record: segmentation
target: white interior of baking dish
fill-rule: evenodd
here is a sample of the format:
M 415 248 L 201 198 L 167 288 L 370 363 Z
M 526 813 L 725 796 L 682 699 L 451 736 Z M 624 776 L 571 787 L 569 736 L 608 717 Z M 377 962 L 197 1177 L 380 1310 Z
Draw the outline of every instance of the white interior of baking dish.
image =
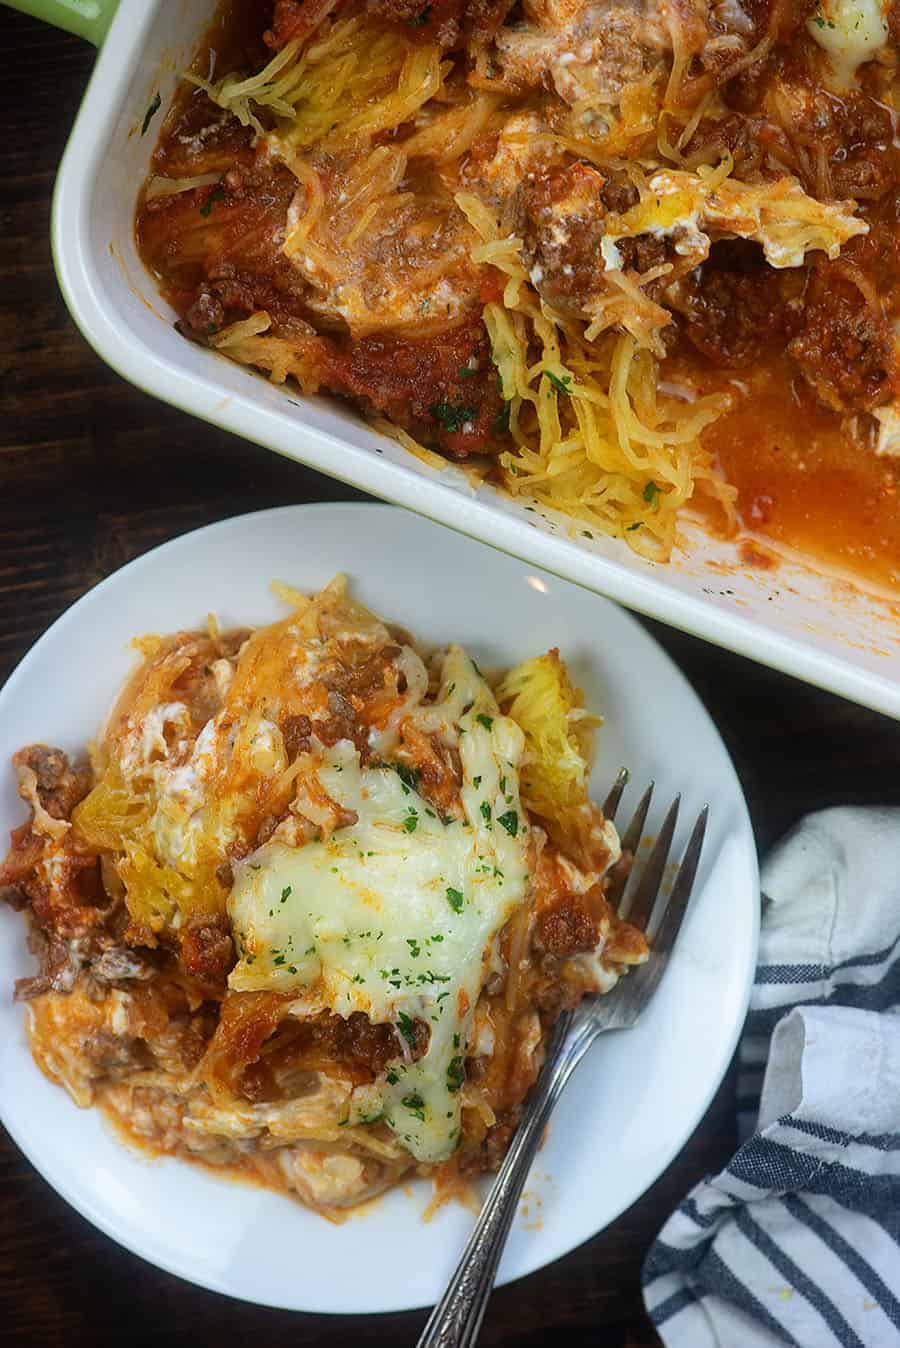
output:
M 643 562 L 619 541 L 586 538 L 566 520 L 548 518 L 486 486 L 474 487 L 459 469 L 432 467 L 366 426 L 353 412 L 329 400 L 304 398 L 295 388 L 271 386 L 265 379 L 177 336 L 172 316 L 137 257 L 132 230 L 135 199 L 161 124 L 162 110 L 142 137 L 141 121 L 158 90 L 164 111 L 216 0 L 122 0 L 71 136 L 57 184 L 53 233 L 58 274 L 72 314 L 98 353 L 129 380 L 171 403 L 327 473 L 410 508 L 679 627 L 900 718 L 900 612 L 847 584 L 786 561 L 773 571 L 750 571 L 740 564 L 736 544 L 709 539 L 690 528 L 690 551 L 666 566 Z

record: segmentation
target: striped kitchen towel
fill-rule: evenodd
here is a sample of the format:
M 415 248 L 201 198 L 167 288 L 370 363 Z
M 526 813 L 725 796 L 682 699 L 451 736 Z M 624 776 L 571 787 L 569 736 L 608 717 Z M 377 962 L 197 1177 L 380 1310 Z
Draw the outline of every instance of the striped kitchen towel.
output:
M 742 1144 L 726 1170 L 701 1182 L 671 1216 L 650 1251 L 643 1270 L 645 1305 L 667 1348 L 772 1348 L 788 1343 L 803 1348 L 900 1348 L 900 1015 L 900 810 L 839 808 L 807 817 L 775 850 L 762 869 L 763 911 L 758 969 L 739 1057 L 738 1105 Z

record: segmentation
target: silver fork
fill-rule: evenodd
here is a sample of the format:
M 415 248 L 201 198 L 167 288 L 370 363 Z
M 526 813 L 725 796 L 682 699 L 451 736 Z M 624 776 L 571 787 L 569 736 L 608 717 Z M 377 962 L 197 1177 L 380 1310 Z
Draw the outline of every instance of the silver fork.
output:
M 584 1001 L 579 1008 L 561 1014 L 551 1034 L 541 1075 L 531 1092 L 511 1144 L 464 1251 L 441 1300 L 437 1303 L 418 1341 L 417 1348 L 473 1348 L 477 1340 L 498 1267 L 523 1187 L 552 1109 L 574 1071 L 601 1032 L 633 1026 L 658 985 L 667 964 L 684 917 L 696 875 L 709 811 L 705 805 L 697 818 L 669 896 L 659 897 L 677 820 L 681 796 L 675 796 L 645 865 L 633 881 L 625 869 L 607 891 L 609 902 L 653 940 L 647 963 L 633 967 L 607 995 Z M 642 797 L 621 840 L 623 853 L 635 854 L 642 837 L 654 787 L 652 782 Z M 622 768 L 603 807 L 606 817 L 613 820 L 628 780 L 628 771 Z M 652 921 L 657 905 L 661 910 L 655 925 Z

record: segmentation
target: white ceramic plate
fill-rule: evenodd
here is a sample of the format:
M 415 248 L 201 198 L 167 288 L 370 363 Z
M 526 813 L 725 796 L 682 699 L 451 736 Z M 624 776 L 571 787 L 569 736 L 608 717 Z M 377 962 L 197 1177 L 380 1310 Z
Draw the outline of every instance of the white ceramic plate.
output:
M 603 794 L 622 763 L 630 765 L 635 786 L 624 802 L 624 815 L 643 783 L 654 777 L 662 804 L 679 788 L 685 797 L 678 845 L 702 802 L 711 801 L 711 820 L 695 897 L 676 953 L 651 1009 L 636 1029 L 602 1039 L 579 1070 L 554 1116 L 501 1264 L 501 1282 L 524 1275 L 565 1253 L 610 1223 L 657 1178 L 697 1125 L 728 1065 L 745 1012 L 756 952 L 759 875 L 747 809 L 732 764 L 707 713 L 677 669 L 634 619 L 607 601 L 400 510 L 374 505 L 313 505 L 256 513 L 192 533 L 139 558 L 83 597 L 32 649 L 0 694 L 0 763 L 22 745 L 39 739 L 76 752 L 95 731 L 134 658 L 126 643 L 136 634 L 202 625 L 212 609 L 224 625 L 269 622 L 282 612 L 267 587 L 273 577 L 312 589 L 345 570 L 361 600 L 429 641 L 460 640 L 483 665 L 509 663 L 558 645 L 605 724 L 599 734 L 595 788 Z M 437 1299 L 473 1221 L 460 1205 L 446 1206 L 428 1225 L 421 1222 L 431 1186 L 391 1193 L 364 1214 L 336 1227 L 285 1198 L 172 1159 L 150 1160 L 123 1147 L 95 1111 L 81 1111 L 32 1064 L 24 1032 L 24 1009 L 8 999 L 12 980 L 32 970 L 21 917 L 4 908 L 0 916 L 0 1117 L 25 1153 L 63 1197 L 114 1239 L 159 1266 L 207 1287 L 263 1304 L 319 1312 L 373 1312 L 419 1307 Z M 0 826 L 3 836 L 26 815 L 8 772 L 0 769 Z

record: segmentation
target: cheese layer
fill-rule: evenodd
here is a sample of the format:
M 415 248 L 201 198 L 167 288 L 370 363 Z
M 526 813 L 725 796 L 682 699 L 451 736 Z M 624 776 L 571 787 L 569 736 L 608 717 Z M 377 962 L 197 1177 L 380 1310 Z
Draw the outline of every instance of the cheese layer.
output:
M 452 647 L 445 662 L 433 723 L 455 739 L 461 760 L 463 818 L 442 821 L 408 776 L 387 765 L 361 767 L 357 749 L 346 739 L 321 753 L 316 771 L 322 790 L 355 821 L 337 829 L 328 838 L 293 847 L 271 841 L 236 866 L 229 908 L 240 957 L 228 985 L 239 992 L 264 989 L 297 993 L 296 1013 L 304 1016 L 328 1010 L 346 1018 L 357 1011 L 397 1029 L 397 1057 L 373 1086 L 357 1090 L 348 1123 L 369 1122 L 382 1116 L 420 1162 L 438 1163 L 451 1154 L 459 1137 L 461 1088 L 475 1005 L 492 960 L 495 937 L 527 894 L 529 827 L 520 803 L 517 765 L 525 743 L 516 723 L 500 715 L 490 689 L 461 649 Z M 427 1051 L 413 1061 L 417 1021 L 429 1030 Z

